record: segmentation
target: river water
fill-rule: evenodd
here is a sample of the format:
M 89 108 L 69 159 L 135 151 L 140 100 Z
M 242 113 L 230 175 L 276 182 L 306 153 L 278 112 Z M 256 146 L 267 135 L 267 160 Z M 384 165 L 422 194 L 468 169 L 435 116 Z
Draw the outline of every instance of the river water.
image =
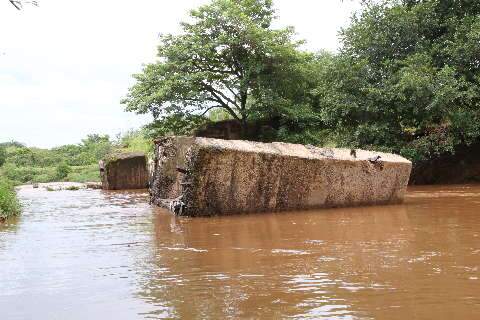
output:
M 405 205 L 209 218 L 178 218 L 161 209 L 149 207 L 146 192 L 109 192 L 90 190 L 49 192 L 41 188 L 22 187 L 18 193 L 24 205 L 24 215 L 0 227 L 0 319 L 148 319 L 171 318 L 194 319 L 284 319 L 480 319 L 480 186 L 440 186 L 410 189 Z

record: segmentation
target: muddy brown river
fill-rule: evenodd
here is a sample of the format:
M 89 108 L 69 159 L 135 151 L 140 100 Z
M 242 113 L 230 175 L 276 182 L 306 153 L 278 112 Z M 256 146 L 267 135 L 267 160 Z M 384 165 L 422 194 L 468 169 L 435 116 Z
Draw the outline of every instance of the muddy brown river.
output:
M 107 192 L 91 190 L 49 192 L 43 189 L 21 188 L 18 193 L 24 205 L 24 215 L 0 226 L 0 319 L 204 319 L 480 319 L 480 186 L 440 186 L 411 188 L 404 205 L 210 218 L 178 218 L 165 211 L 149 206 L 146 192 Z

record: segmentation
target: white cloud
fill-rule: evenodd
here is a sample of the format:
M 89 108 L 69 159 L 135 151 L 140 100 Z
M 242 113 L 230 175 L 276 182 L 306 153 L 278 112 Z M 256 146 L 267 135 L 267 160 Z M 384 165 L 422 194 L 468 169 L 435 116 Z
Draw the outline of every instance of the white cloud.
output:
M 34 146 L 48 147 L 68 143 L 76 143 L 87 134 L 96 132 L 112 134 L 138 127 L 149 121 L 149 117 L 125 113 L 119 102 L 133 82 L 130 75 L 141 70 L 141 65 L 154 59 L 159 33 L 176 32 L 190 9 L 207 2 L 206 0 L 179 0 L 175 1 L 147 0 L 126 1 L 110 0 L 40 0 L 40 8 L 26 7 L 24 11 L 18 11 L 6 0 L 0 0 L 0 141 L 15 139 Z M 337 46 L 336 36 L 340 27 L 346 24 L 351 13 L 358 5 L 352 2 L 336 0 L 276 0 L 281 25 L 295 25 L 300 37 L 308 40 L 308 48 L 315 50 L 325 48 L 333 51 Z

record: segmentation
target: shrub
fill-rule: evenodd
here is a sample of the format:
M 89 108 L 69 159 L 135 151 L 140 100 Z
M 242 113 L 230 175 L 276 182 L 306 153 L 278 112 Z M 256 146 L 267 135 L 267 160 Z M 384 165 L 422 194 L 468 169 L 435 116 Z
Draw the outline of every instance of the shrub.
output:
M 65 179 L 72 170 L 68 164 L 64 162 L 65 163 L 61 163 L 60 165 L 56 167 L 56 176 L 55 174 L 56 179 L 61 180 Z
M 28 183 L 31 182 L 41 169 L 42 168 L 26 167 L 17 167 L 15 164 L 7 162 L 3 167 L 2 170 L 5 177 L 16 184 Z
M 2 177 L 0 177 L 0 221 L 5 219 L 11 216 L 19 215 L 21 210 L 20 204 L 16 196 L 16 194 L 12 185 L 9 181 Z
M 6 148 L 0 146 L 0 167 L 4 165 L 3 164 L 6 162 L 7 155 Z

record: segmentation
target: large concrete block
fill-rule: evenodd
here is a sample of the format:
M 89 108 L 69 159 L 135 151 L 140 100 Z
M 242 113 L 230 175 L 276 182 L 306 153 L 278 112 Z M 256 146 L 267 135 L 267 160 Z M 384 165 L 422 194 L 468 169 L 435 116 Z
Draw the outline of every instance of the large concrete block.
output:
M 204 216 L 228 214 L 351 206 L 399 203 L 403 200 L 412 166 L 411 162 L 397 155 L 360 150 L 330 149 L 283 143 L 263 143 L 234 140 L 223 140 L 204 138 L 176 137 L 168 137 L 156 140 L 156 151 L 155 170 L 151 187 L 152 202 L 158 205 L 167 207 L 178 214 L 192 216 Z
M 109 156 L 104 160 L 99 162 L 102 184 L 102 188 L 106 190 L 117 190 L 140 189 L 144 189 L 148 187 L 148 183 L 149 177 L 147 167 L 146 155 L 142 153 L 122 153 L 120 154 L 114 154 Z

